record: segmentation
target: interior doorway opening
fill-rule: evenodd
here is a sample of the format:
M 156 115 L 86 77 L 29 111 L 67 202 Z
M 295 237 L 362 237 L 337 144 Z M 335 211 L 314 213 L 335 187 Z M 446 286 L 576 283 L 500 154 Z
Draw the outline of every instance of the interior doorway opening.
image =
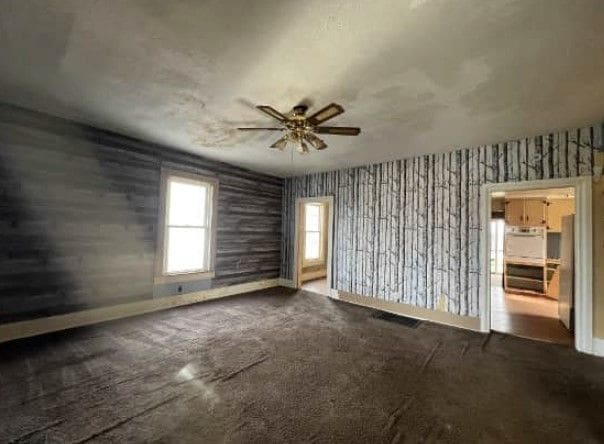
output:
M 575 200 L 574 187 L 501 191 L 491 193 L 490 244 L 490 324 L 492 330 L 528 338 L 572 346 L 574 342 L 574 282 Z
M 296 208 L 296 229 L 297 233 L 296 254 L 295 286 L 304 290 L 328 296 L 331 296 L 331 261 L 333 210 L 333 197 L 323 197 L 299 199 Z

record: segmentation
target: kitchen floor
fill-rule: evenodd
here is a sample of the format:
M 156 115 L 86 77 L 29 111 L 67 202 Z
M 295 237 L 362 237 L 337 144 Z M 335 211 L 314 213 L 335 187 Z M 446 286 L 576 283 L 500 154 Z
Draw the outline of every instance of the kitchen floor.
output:
M 574 341 L 573 335 L 558 318 L 558 304 L 556 300 L 545 297 L 518 294 L 506 293 L 500 285 L 492 285 L 491 290 L 491 326 L 492 330 L 522 337 L 571 346 Z M 502 282 L 501 275 L 492 275 L 492 282 L 496 284 Z

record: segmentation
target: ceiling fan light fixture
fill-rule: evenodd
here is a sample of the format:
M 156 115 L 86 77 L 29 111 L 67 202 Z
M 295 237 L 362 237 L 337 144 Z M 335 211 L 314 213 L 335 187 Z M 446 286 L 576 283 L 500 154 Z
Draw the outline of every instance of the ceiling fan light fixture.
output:
M 285 148 L 287 144 L 287 137 L 284 137 L 278 140 L 270 146 L 270 148 L 279 149 L 277 150 L 283 151 Z
M 297 146 L 297 151 L 301 154 L 308 154 L 309 152 L 309 148 L 307 144 L 303 141 L 300 141 L 300 143 L 298 147 Z
M 276 149 L 283 151 L 287 146 L 290 141 L 297 152 L 301 154 L 309 154 L 309 143 L 315 150 L 325 150 L 328 146 L 322 139 L 316 136 L 316 134 L 325 134 L 336 135 L 355 136 L 360 133 L 360 128 L 356 127 L 343 127 L 321 126 L 323 122 L 331 119 L 343 113 L 345 108 L 336 103 L 332 103 L 318 111 L 310 117 L 305 116 L 308 107 L 304 104 L 296 105 L 290 112 L 285 115 L 268 105 L 259 105 L 255 107 L 264 113 L 280 122 L 281 126 L 276 127 L 252 128 L 241 127 L 237 130 L 246 131 L 286 131 L 285 135 L 270 146 L 271 149 Z
M 323 141 L 319 139 L 317 142 L 316 146 L 315 144 L 315 149 L 319 150 L 323 150 L 323 149 L 327 148 L 327 144 Z
M 304 138 L 317 150 L 321 150 L 327 148 L 327 144 L 321 139 L 311 133 L 307 133 Z

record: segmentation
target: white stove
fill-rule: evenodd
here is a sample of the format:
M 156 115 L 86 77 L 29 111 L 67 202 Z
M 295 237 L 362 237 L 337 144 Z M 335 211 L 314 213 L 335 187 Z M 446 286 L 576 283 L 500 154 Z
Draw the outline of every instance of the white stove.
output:
M 545 227 L 524 227 L 506 226 L 504 242 L 504 256 L 506 261 L 538 265 L 544 265 L 546 260 L 547 250 L 546 231 Z

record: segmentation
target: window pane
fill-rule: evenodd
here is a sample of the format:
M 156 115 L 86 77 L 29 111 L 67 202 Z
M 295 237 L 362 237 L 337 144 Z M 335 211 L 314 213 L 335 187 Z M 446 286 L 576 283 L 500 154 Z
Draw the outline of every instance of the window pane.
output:
M 316 232 L 307 232 L 305 236 L 305 254 L 304 256 L 306 260 L 313 259 L 320 259 L 320 233 Z
M 305 231 L 320 231 L 320 206 L 316 204 L 306 204 L 305 209 Z
M 167 232 L 166 261 L 166 272 L 173 273 L 200 270 L 206 269 L 207 235 L 207 228 L 194 228 L 168 227 Z
M 206 225 L 207 191 L 208 187 L 204 185 L 178 181 L 178 179 L 169 179 L 169 194 L 168 225 L 188 225 L 201 226 Z

